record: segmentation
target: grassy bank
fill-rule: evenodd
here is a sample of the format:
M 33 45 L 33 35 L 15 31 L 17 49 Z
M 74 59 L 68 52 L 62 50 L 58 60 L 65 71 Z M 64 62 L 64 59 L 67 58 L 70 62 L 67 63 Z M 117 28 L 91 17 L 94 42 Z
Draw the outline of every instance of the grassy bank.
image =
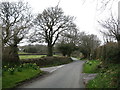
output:
M 98 66 L 101 62 L 96 60 L 94 61 L 87 61 L 84 65 L 83 72 L 86 73 L 98 73 L 98 74 L 95 78 L 95 79 L 89 81 L 87 85 L 86 84 L 86 88 L 120 88 L 120 64 L 107 64 L 106 66 L 101 64 L 102 65 L 101 68 L 97 68 Z
M 38 74 L 42 74 L 42 72 L 36 64 L 21 64 L 23 65 L 13 67 L 11 68 L 7 66 L 4 66 L 3 70 L 2 85 L 3 88 L 12 88 L 16 86 L 17 84 L 26 80 L 28 80 L 33 77 L 37 76 Z
M 97 67 L 100 63 L 100 61 L 98 60 L 91 60 L 89 61 L 88 61 L 84 64 L 83 73 L 95 73 L 99 72 L 98 68 Z
M 88 84 L 87 83 L 87 88 L 120 88 L 120 64 L 116 65 L 117 64 L 112 64 L 107 66 L 109 67 L 107 68 L 101 69 L 101 71 L 102 72 L 98 73 L 97 77 L 93 80 L 90 80 Z

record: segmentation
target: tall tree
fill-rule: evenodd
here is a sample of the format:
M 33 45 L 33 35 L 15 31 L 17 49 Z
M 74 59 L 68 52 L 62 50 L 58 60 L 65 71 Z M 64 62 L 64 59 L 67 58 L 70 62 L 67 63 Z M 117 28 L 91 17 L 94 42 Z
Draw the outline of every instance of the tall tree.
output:
M 1 18 L 0 24 L 2 27 L 2 38 L 3 54 L 3 61 L 16 62 L 20 61 L 19 60 L 19 58 L 17 52 L 18 48 L 17 50 L 17 44 L 25 37 L 28 32 L 28 31 L 31 26 L 31 22 L 32 16 L 30 12 L 30 8 L 27 3 L 19 2 L 0 2 L 0 20 Z
M 116 40 L 117 40 L 119 48 L 120 46 L 120 27 L 119 26 L 120 22 L 118 18 L 113 17 L 112 13 L 111 16 L 104 21 L 98 21 L 99 23 L 104 29 L 100 31 L 104 34 L 104 35 L 115 39 Z
M 42 42 L 40 41 L 43 40 L 47 43 L 48 47 L 48 56 L 52 56 L 53 55 L 52 51 L 53 53 L 53 47 L 61 34 L 63 32 L 67 30 L 69 30 L 69 28 L 72 28 L 74 26 L 73 21 L 74 18 L 73 17 L 64 15 L 63 11 L 62 10 L 62 9 L 57 6 L 55 7 L 51 7 L 46 9 L 40 14 L 38 14 L 38 15 L 34 21 L 35 26 L 35 30 L 34 34 L 29 38 L 32 38 L 32 42 L 33 41 L 37 42 L 36 41 Z

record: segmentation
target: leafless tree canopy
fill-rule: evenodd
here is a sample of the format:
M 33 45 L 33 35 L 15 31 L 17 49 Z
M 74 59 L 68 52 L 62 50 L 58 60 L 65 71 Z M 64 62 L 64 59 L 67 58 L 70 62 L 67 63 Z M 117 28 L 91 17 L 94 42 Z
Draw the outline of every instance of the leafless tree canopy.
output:
M 2 30 L 2 47 L 3 51 L 2 58 L 3 56 L 3 61 L 8 62 L 20 63 L 19 62 L 18 49 L 17 44 L 21 43 L 20 42 L 26 35 L 31 26 L 32 14 L 31 16 L 30 10 L 28 6 L 28 4 L 21 2 L 0 2 L 0 23 Z
M 73 44 L 77 45 L 79 36 L 78 35 L 79 32 L 77 31 L 79 31 L 76 26 L 75 24 L 72 28 L 69 28 L 69 31 L 64 31 L 61 35 L 58 41 L 58 43 L 62 42 L 67 43 L 75 43 Z
M 56 42 L 58 39 L 61 33 L 67 30 L 69 30 L 73 27 L 74 27 L 73 19 L 74 19 L 73 17 L 64 15 L 63 11 L 62 10 L 62 9 L 57 6 L 55 7 L 53 7 L 45 9 L 41 14 L 38 14 L 38 15 L 34 21 L 35 26 L 35 30 L 36 29 L 34 34 L 33 34 L 31 38 L 34 40 L 32 41 L 39 41 L 44 40 L 48 45 L 48 47 L 53 47 Z
M 31 16 L 29 8 L 27 4 L 22 2 L 1 2 L 0 5 L 0 19 L 1 19 L 0 23 L 2 27 L 2 31 L 3 39 L 2 37 L 3 43 L 3 45 L 8 45 L 6 46 L 13 44 L 17 43 L 15 44 L 17 44 L 24 38 L 28 31 L 28 28 L 32 25 L 30 24 L 32 15 Z M 14 40 L 15 39 L 17 40 Z
M 120 0 L 90 0 L 96 2 L 97 6 L 96 9 L 102 11 L 103 11 L 108 7 L 110 10 L 112 8 L 113 2 L 118 1 Z M 83 0 L 83 3 L 87 2 L 87 0 Z
M 111 37 L 115 39 L 119 42 L 120 42 L 120 31 L 119 24 L 120 22 L 118 18 L 113 17 L 112 13 L 111 16 L 107 19 L 104 21 L 98 21 L 99 23 L 104 29 L 100 31 L 105 35 Z

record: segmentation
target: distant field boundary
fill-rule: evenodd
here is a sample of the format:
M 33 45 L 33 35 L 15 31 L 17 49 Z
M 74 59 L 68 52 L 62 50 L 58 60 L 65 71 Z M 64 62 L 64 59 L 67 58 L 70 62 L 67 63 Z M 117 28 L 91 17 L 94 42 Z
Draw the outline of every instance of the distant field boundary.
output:
M 29 54 L 18 54 L 21 55 L 48 55 L 46 54 L 40 54 L 33 53 Z

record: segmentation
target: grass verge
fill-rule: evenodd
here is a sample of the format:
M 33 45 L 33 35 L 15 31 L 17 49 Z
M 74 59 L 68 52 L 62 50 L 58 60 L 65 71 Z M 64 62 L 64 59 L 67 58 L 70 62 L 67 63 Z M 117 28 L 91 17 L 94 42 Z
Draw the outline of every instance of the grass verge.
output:
M 5 88 L 12 88 L 18 85 L 19 83 L 24 81 L 27 80 L 32 79 L 30 78 L 35 77 L 39 74 L 42 74 L 42 72 L 38 67 L 34 65 L 34 67 L 30 64 L 24 64 L 21 68 L 21 66 L 13 68 L 15 69 L 11 68 L 7 68 L 9 69 L 5 68 L 3 70 L 2 85 L 3 90 Z
M 105 68 L 100 71 L 102 72 L 98 73 L 98 74 L 95 79 L 89 81 L 86 87 L 89 88 L 119 88 L 120 90 L 120 64 L 116 65 L 114 64 L 112 65 L 108 65 L 108 67 L 106 70 Z
M 89 61 L 88 61 L 84 64 L 83 73 L 95 73 L 99 72 L 98 68 L 97 67 L 100 63 L 100 61 L 98 60 L 91 60 Z

